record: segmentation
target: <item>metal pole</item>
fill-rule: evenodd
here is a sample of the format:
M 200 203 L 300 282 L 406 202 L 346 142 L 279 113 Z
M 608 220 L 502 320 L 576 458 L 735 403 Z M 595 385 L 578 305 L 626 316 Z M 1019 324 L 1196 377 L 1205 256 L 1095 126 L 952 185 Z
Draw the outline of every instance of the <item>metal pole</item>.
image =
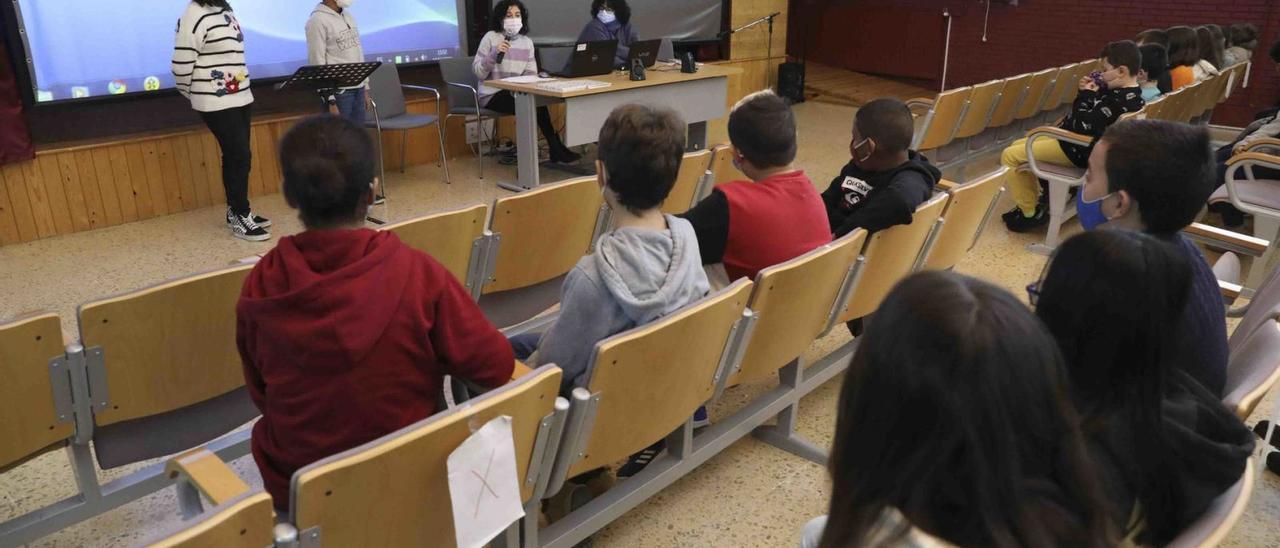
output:
M 949 54 L 952 20 L 949 10 L 944 10 L 943 15 L 947 20 L 946 36 L 945 40 L 944 59 L 944 64 L 942 72 L 941 85 L 941 92 L 946 92 L 946 81 L 949 64 Z

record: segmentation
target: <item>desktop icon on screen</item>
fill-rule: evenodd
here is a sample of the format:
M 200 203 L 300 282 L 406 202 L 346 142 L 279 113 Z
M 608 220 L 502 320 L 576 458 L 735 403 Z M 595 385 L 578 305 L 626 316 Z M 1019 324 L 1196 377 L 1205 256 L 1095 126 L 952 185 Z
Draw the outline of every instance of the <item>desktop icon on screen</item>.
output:
M 148 76 L 144 81 L 144 90 L 149 91 L 156 91 L 160 89 L 161 83 L 158 77 L 152 76 Z
M 403 57 L 399 55 L 395 56 L 395 64 L 401 64 L 405 61 L 403 61 Z
M 82 86 L 73 86 L 71 89 L 72 98 L 76 99 L 87 98 L 91 95 L 88 87 Z
M 54 100 L 54 96 L 51 91 L 43 90 L 37 90 L 37 102 L 49 102 Z
M 118 95 L 126 93 L 129 90 L 125 82 L 121 80 L 114 80 L 109 82 L 107 88 L 109 93 L 113 95 Z

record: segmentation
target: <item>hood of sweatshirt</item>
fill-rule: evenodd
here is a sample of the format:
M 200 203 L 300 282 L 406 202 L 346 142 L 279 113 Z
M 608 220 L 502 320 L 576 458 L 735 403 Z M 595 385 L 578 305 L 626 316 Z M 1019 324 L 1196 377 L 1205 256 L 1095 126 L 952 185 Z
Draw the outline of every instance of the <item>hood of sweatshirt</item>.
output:
M 260 261 L 247 279 L 237 312 L 261 326 L 260 333 L 270 333 L 258 341 L 259 345 L 269 344 L 297 358 L 296 363 L 319 368 L 347 367 L 360 363 L 382 336 L 399 304 L 413 270 L 413 258 L 410 250 L 392 233 L 362 229 L 310 231 L 281 239 L 277 247 Z
M 638 325 L 648 323 L 706 295 L 710 289 L 701 261 L 695 233 L 691 224 L 686 220 L 666 215 L 668 230 L 662 231 L 627 228 L 619 229 L 600 237 L 593 260 L 605 286 L 628 317 Z
M 904 172 L 915 172 L 921 174 L 930 184 L 931 189 L 941 178 L 942 172 L 930 163 L 926 157 L 915 151 L 909 151 L 907 161 L 891 169 L 880 172 L 869 172 L 858 167 L 851 160 L 833 183 L 832 187 L 839 186 L 843 197 L 839 205 L 844 210 L 852 209 L 862 202 L 875 190 L 888 184 Z

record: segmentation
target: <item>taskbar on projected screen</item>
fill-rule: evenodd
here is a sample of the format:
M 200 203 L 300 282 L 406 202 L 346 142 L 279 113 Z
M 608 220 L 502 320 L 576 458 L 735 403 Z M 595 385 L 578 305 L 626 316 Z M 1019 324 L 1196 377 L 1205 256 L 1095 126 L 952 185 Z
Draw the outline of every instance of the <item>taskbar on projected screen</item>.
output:
M 124 78 L 107 81 L 72 85 L 55 85 L 48 88 L 40 87 L 36 91 L 36 102 L 42 103 L 106 97 L 131 93 L 142 93 L 163 91 L 172 89 L 175 83 L 171 74 L 165 74 L 138 78 Z M 456 56 L 461 48 L 441 48 L 429 50 L 369 55 L 367 60 L 398 64 L 410 64 L 436 61 Z M 250 67 L 252 78 L 263 79 L 285 77 L 293 73 L 301 63 L 280 63 L 276 64 L 254 65 Z

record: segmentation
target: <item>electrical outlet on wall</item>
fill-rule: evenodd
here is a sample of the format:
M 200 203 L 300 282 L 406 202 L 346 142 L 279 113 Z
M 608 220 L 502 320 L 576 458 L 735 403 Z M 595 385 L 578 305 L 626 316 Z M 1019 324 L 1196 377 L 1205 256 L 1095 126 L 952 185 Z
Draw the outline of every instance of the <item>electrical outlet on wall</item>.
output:
M 489 136 L 492 136 L 494 131 L 494 119 L 485 119 L 481 122 L 477 122 L 476 117 L 472 116 L 466 118 L 465 128 L 466 130 L 466 139 L 468 144 L 475 144 L 482 141 L 487 141 Z

